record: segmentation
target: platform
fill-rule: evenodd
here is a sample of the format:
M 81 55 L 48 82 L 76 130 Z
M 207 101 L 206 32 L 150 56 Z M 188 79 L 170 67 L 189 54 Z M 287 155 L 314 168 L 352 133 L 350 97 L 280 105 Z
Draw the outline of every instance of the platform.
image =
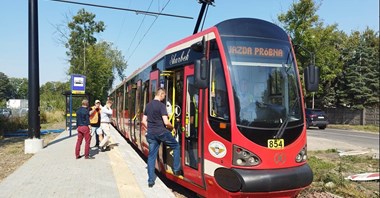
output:
M 111 131 L 112 149 L 105 152 L 101 152 L 95 147 L 91 148 L 90 154 L 96 159 L 75 159 L 74 153 L 77 136 L 76 130 L 72 130 L 72 136 L 66 131 L 62 132 L 59 136 L 31 158 L 13 173 L 3 180 L 0 184 L 0 197 L 5 198 L 46 197 L 105 197 L 109 198 L 126 197 L 161 197 L 166 198 L 175 196 L 171 190 L 158 178 L 154 187 L 149 189 L 147 182 L 146 162 L 141 158 L 121 135 L 112 127 Z M 84 142 L 83 141 L 81 152 L 82 156 L 84 151 Z M 92 147 L 95 143 L 94 136 L 91 142 Z

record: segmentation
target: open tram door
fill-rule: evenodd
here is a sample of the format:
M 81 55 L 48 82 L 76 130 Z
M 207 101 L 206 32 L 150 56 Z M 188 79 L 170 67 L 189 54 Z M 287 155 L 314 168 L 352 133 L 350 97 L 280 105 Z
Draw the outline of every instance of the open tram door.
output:
M 200 93 L 199 89 L 194 87 L 194 65 L 190 65 L 185 67 L 184 73 L 183 100 L 182 107 L 183 111 L 182 116 L 182 142 L 181 148 L 182 156 L 182 166 L 185 178 L 194 183 L 200 186 L 204 187 L 202 161 L 200 155 L 202 149 L 202 145 L 201 138 L 203 132 L 200 127 L 203 120 L 199 119 L 199 108 L 204 101 L 200 100 Z
M 137 84 L 129 84 L 128 86 L 127 95 L 126 93 L 128 104 L 127 102 L 128 114 L 128 120 L 126 120 L 126 129 L 127 127 L 126 133 L 128 133 L 128 137 L 131 139 L 129 140 L 135 144 L 136 144 L 137 139 L 135 133 L 135 128 L 136 124 L 135 124 L 137 112 L 136 111 L 136 104 L 138 103 L 136 100 Z
M 135 85 L 135 96 L 134 100 L 135 100 L 134 104 L 135 104 L 134 108 L 135 114 L 132 120 L 132 122 L 133 124 L 131 137 L 134 139 L 135 143 L 138 147 L 139 148 L 141 148 L 141 122 L 143 113 L 141 107 L 142 107 L 141 103 L 143 98 L 142 97 L 142 82 L 140 79 Z

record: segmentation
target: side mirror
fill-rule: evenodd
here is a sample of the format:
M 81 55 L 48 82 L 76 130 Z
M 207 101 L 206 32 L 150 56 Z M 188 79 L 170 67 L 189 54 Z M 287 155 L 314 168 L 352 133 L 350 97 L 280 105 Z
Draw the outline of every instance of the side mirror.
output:
M 310 65 L 304 69 L 304 82 L 306 90 L 310 92 L 314 92 L 318 91 L 320 75 L 319 68 L 313 65 Z
M 196 60 L 194 64 L 195 68 L 194 72 L 195 74 L 195 78 L 194 85 L 195 87 L 200 89 L 204 89 L 208 87 L 209 71 L 208 63 L 205 57 L 202 57 L 201 60 Z

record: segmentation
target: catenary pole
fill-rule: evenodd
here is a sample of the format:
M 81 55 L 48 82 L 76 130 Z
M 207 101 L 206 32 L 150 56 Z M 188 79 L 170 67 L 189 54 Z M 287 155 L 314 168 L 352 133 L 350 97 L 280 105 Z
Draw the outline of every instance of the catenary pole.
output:
M 39 52 L 38 37 L 38 0 L 29 0 L 29 11 L 28 24 L 29 28 L 28 39 L 28 43 L 29 47 L 28 51 L 28 84 L 29 82 L 28 89 L 28 103 L 29 107 L 28 116 L 28 138 L 40 138 L 40 110 L 39 105 L 40 101 L 39 88 L 39 55 L 38 50 Z

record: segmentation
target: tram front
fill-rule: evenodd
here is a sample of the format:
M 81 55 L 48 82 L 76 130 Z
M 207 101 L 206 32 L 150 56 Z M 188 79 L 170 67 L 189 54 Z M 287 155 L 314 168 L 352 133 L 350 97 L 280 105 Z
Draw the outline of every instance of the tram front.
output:
M 295 59 L 289 39 L 285 32 L 277 26 L 268 22 L 254 19 L 241 19 L 237 21 L 228 21 L 217 26 L 220 36 L 226 60 L 227 81 L 231 82 L 230 87 L 231 92 L 229 96 L 231 108 L 231 126 L 232 130 L 231 141 L 233 148 L 231 168 L 220 168 L 215 171 L 214 175 L 218 185 L 231 192 L 250 193 L 254 192 L 263 193 L 283 192 L 287 195 L 297 194 L 303 188 L 311 184 L 313 177 L 312 172 L 306 161 L 307 157 L 306 144 L 306 129 L 304 123 L 304 114 L 301 88 Z

